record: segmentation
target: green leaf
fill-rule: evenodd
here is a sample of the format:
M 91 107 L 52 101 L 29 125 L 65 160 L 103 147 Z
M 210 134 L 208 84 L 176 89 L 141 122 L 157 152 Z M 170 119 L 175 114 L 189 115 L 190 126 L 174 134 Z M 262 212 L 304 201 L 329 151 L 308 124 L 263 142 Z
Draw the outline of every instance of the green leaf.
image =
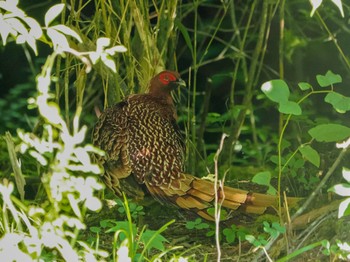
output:
M 337 112 L 341 113 L 345 113 L 345 112 L 350 110 L 350 98 L 336 92 L 331 92 L 327 94 L 325 98 L 325 102 L 330 103 Z
M 235 229 L 231 228 L 225 228 L 223 231 L 223 233 L 226 239 L 227 243 L 229 243 L 229 244 L 234 242 L 236 238 L 236 234 Z
M 260 172 L 255 175 L 252 179 L 252 183 L 253 182 L 260 185 L 270 186 L 271 174 L 269 171 L 263 171 L 265 172 Z
M 53 6 L 46 12 L 45 17 L 45 26 L 48 27 L 51 22 L 62 12 L 65 6 L 64 4 L 58 4 Z
M 92 226 L 94 227 L 90 227 L 90 231 L 94 233 L 100 233 L 101 232 L 101 228 L 100 227 Z
M 267 193 L 271 195 L 276 195 L 277 191 L 271 184 L 270 182 L 271 178 L 271 173 L 268 171 L 263 171 L 265 172 L 260 172 L 255 175 L 252 179 L 252 182 L 256 183 L 260 185 L 268 186 L 268 188 Z
M 284 101 L 279 104 L 279 108 L 278 109 L 280 113 L 287 114 L 297 115 L 301 115 L 302 113 L 301 107 L 296 102 L 290 101 Z
M 299 88 L 304 91 L 305 90 L 311 89 L 312 87 L 309 83 L 305 82 L 301 82 L 299 83 L 298 84 Z
M 275 79 L 264 83 L 261 87 L 262 92 L 267 96 L 270 100 L 278 103 L 287 102 L 290 94 L 289 88 L 285 81 L 279 79 Z
M 179 19 L 175 19 L 175 25 L 177 26 L 181 33 L 184 38 L 185 41 L 188 48 L 190 49 L 192 57 L 194 57 L 193 47 L 191 38 L 186 27 L 181 23 Z
M 311 136 L 313 138 L 319 142 L 338 142 L 343 140 L 349 137 L 350 135 L 350 128 L 342 125 L 336 124 L 322 124 L 310 129 L 308 132 Z
M 341 83 L 342 82 L 342 78 L 340 75 L 336 74 L 335 75 L 331 70 L 327 71 L 326 75 L 317 75 L 316 78 L 318 83 L 321 87 L 325 87 L 330 86 L 337 83 Z
M 158 250 L 163 251 L 165 250 L 164 242 L 168 242 L 168 240 L 156 231 L 150 230 L 146 230 L 142 235 L 140 240 L 146 245 L 147 243 L 147 251 L 149 251 L 154 248 Z
M 304 158 L 309 161 L 314 165 L 317 167 L 321 166 L 320 165 L 320 157 L 317 151 L 310 146 L 308 145 L 304 146 L 301 146 L 299 149 L 299 150 Z

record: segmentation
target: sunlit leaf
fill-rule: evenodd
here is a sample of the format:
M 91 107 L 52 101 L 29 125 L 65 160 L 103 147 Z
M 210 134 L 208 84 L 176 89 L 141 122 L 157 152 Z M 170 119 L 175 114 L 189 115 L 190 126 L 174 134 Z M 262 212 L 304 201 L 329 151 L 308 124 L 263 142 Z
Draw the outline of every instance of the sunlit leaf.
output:
M 7 42 L 7 38 L 10 34 L 14 36 L 15 38 L 18 34 L 18 32 L 11 27 L 6 21 L 6 20 L 3 19 L 3 15 L 1 13 L 0 16 L 0 28 L 1 28 L 0 32 L 3 44 L 5 46 Z
M 320 163 L 320 157 L 317 151 L 314 149 L 309 145 L 305 145 L 305 146 L 300 147 L 299 150 L 304 158 L 309 161 L 314 165 L 317 167 L 319 167 Z
M 342 1 L 340 0 L 331 0 L 338 8 L 342 16 L 343 17 L 344 17 L 344 13 L 342 5 Z
M 96 50 L 97 52 L 100 51 L 104 50 L 105 48 L 106 47 L 110 45 L 110 39 L 105 37 L 100 37 L 102 38 L 98 38 L 96 42 L 97 47 Z
M 111 57 L 103 55 L 102 57 L 101 55 L 101 59 L 104 64 L 108 67 L 115 73 L 116 73 L 116 66 L 114 61 Z
M 64 25 L 59 24 L 61 25 L 56 25 L 49 28 L 62 32 L 60 33 L 62 33 L 66 35 L 68 35 L 74 38 L 80 42 L 81 44 L 82 40 L 81 37 L 73 30 L 70 28 Z
M 338 218 L 342 218 L 341 217 L 350 215 L 350 198 L 348 198 L 346 199 L 340 203 L 338 213 Z
M 49 28 L 48 27 L 47 34 L 51 40 L 56 50 L 56 48 L 58 48 L 62 50 L 68 50 L 69 48 L 69 44 L 67 39 L 65 35 L 61 33 L 56 30 Z
M 30 27 L 29 34 L 35 38 L 35 39 L 39 39 L 42 35 L 42 33 L 43 33 L 39 23 L 34 19 L 30 17 L 25 17 L 24 20 L 28 25 Z
M 121 45 L 116 45 L 118 46 L 114 46 L 110 48 L 108 48 L 104 51 L 111 56 L 115 55 L 115 53 L 125 52 L 127 51 L 126 47 L 125 47 Z
M 350 169 L 343 167 L 342 174 L 344 178 L 347 182 L 350 182 Z
M 65 6 L 65 4 L 57 4 L 53 6 L 46 12 L 45 17 L 45 26 L 48 27 L 51 22 L 62 12 Z
M 322 3 L 323 0 L 310 0 L 310 2 L 312 6 L 312 10 L 310 16 L 312 17 L 317 9 L 319 8 Z
M 350 128 L 347 127 L 342 125 L 336 124 L 322 124 L 310 129 L 308 132 L 311 136 L 313 138 L 320 142 L 338 142 L 350 137 Z
M 350 196 L 350 184 L 338 184 L 334 186 L 329 189 L 328 191 L 333 192 L 341 196 Z

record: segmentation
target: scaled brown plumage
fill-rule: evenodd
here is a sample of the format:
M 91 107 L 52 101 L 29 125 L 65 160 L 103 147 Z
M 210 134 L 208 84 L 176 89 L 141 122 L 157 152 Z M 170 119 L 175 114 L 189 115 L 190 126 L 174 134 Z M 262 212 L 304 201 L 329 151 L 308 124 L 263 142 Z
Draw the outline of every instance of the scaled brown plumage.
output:
M 184 144 L 182 136 L 176 122 L 176 112 L 170 92 L 184 83 L 177 72 L 169 71 L 163 71 L 150 80 L 149 93 L 128 96 L 125 100 L 106 110 L 100 117 L 93 131 L 93 143 L 106 152 L 106 156 L 96 158 L 104 166 L 105 172 L 103 177 L 106 184 L 119 196 L 123 190 L 127 195 L 138 198 L 142 196 L 143 192 L 140 188 L 139 184 L 145 184 L 148 191 L 155 198 L 163 202 L 169 202 L 182 208 L 194 211 L 206 219 L 213 219 L 207 212 L 215 197 L 214 184 L 209 181 L 197 178 L 184 172 Z M 223 191 L 218 192 L 224 207 L 234 210 L 240 208 L 249 213 L 262 214 L 267 207 L 277 205 L 276 197 L 263 194 L 251 193 L 243 190 L 224 187 Z

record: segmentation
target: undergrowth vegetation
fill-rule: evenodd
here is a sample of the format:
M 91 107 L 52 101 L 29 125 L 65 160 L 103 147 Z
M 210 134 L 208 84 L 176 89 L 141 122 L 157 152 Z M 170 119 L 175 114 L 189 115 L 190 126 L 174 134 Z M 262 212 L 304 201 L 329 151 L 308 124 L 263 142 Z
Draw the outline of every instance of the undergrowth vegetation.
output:
M 28 3 L 24 1 L 0 0 L 1 72 L 2 95 L 0 99 L 0 177 L 0 256 L 10 261 L 191 261 L 221 259 L 287 261 L 296 257 L 336 260 L 350 260 L 350 240 L 348 235 L 350 207 L 350 173 L 347 168 L 350 131 L 348 121 L 350 108 L 349 75 L 350 70 L 349 53 L 343 47 L 350 44 L 349 30 L 347 22 L 350 7 L 340 1 L 318 1 L 251 1 L 239 3 L 232 1 L 146 1 L 142 0 L 46 2 Z M 173 217 L 155 214 L 151 206 L 143 206 L 125 198 L 111 201 L 116 208 L 104 215 L 108 195 L 98 177 L 103 170 L 90 160 L 90 154 L 105 154 L 90 144 L 89 134 L 98 112 L 131 94 L 147 92 L 149 78 L 165 68 L 179 71 L 188 83 L 188 89 L 174 94 L 178 107 L 179 123 L 186 138 L 186 171 L 200 177 L 213 177 L 232 186 L 279 196 L 278 211 L 253 218 L 240 213 L 234 214 L 232 220 L 210 222 L 177 214 L 178 224 Z M 284 201 L 286 194 L 304 198 L 296 209 L 290 210 Z M 7 63 L 22 82 L 7 78 Z M 178 240 L 172 238 L 173 226 L 185 233 Z M 201 239 L 203 235 L 210 243 L 201 250 Z M 228 218 L 232 215 L 222 209 L 220 218 Z M 221 207 L 217 205 L 212 211 L 218 213 Z M 214 251 L 208 251 L 210 245 L 215 245 Z M 326 198 L 338 198 L 338 200 L 331 202 Z M 18 60 L 16 52 L 25 59 Z M 20 64 L 14 68 L 12 60 Z M 227 252 L 234 247 L 234 254 Z

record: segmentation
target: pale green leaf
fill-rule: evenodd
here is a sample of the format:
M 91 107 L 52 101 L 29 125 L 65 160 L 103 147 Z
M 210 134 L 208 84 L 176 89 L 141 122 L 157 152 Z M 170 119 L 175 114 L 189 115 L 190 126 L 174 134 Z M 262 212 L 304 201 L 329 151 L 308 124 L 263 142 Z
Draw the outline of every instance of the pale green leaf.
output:
M 342 78 L 339 74 L 335 74 L 331 71 L 330 70 L 324 75 L 317 75 L 316 78 L 318 83 L 321 87 L 325 87 L 330 86 L 337 83 L 341 83 L 342 82 Z
M 263 171 L 265 172 L 260 172 L 253 176 L 255 177 L 252 178 L 252 182 L 256 183 L 260 185 L 262 185 L 269 186 L 270 184 L 271 177 L 271 173 L 268 171 Z
M 305 82 L 302 82 L 298 83 L 299 88 L 304 91 L 312 88 L 312 87 L 309 83 Z
M 51 22 L 62 12 L 65 6 L 64 4 L 58 4 L 53 6 L 46 12 L 45 17 L 45 26 L 48 27 Z
M 317 151 L 310 146 L 308 145 L 304 146 L 301 146 L 299 149 L 299 150 L 304 158 L 310 162 L 317 167 L 321 166 L 320 165 L 320 157 Z
M 342 125 L 336 124 L 321 124 L 311 129 L 307 132 L 311 135 L 311 137 L 320 142 L 338 142 L 350 137 L 350 128 L 347 127 Z
M 340 113 L 344 113 L 350 110 L 350 97 L 343 96 L 343 95 L 336 92 L 331 92 L 327 94 L 325 98 L 325 102 L 330 103 L 336 111 Z
M 296 102 L 290 101 L 284 101 L 280 103 L 279 103 L 278 111 L 284 114 L 301 115 L 302 113 L 301 107 Z

